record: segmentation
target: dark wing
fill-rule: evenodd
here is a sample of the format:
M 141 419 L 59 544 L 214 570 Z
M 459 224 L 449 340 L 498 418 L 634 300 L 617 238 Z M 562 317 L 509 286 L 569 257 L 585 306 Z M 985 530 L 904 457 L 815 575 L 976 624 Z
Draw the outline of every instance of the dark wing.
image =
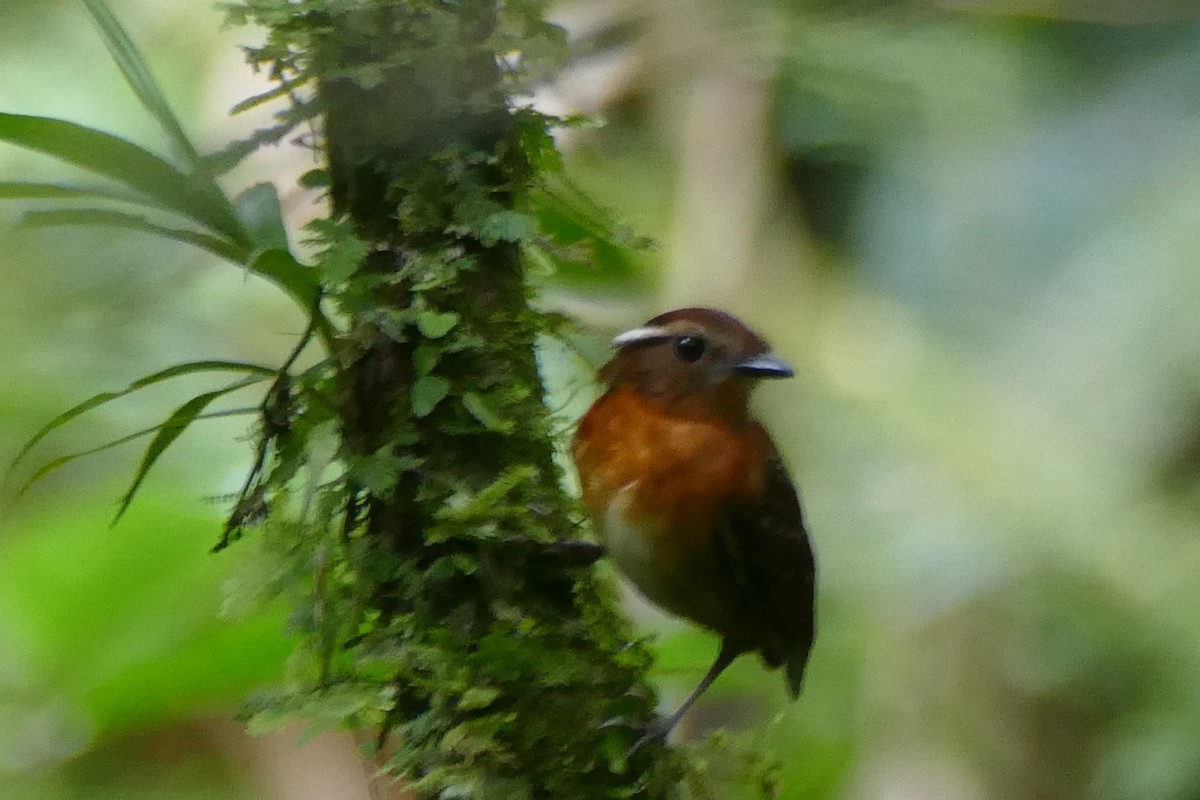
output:
M 758 649 L 771 667 L 785 664 L 789 688 L 793 696 L 798 694 L 815 633 L 815 561 L 796 491 L 779 454 L 772 447 L 766 466 L 763 492 L 755 501 L 737 505 L 726 517 L 717 534 L 721 554 L 741 600 L 744 624 L 749 641 L 729 643 L 747 650 Z

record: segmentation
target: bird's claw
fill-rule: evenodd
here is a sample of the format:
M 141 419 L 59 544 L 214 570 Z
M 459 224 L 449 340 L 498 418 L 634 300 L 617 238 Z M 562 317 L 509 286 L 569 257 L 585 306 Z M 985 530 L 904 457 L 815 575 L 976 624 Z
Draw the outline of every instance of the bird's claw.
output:
M 652 722 L 648 731 L 632 744 L 626 754 L 626 760 L 632 759 L 638 751 L 647 745 L 656 742 L 661 745 L 665 744 L 668 737 L 673 727 L 669 718 L 659 718 Z

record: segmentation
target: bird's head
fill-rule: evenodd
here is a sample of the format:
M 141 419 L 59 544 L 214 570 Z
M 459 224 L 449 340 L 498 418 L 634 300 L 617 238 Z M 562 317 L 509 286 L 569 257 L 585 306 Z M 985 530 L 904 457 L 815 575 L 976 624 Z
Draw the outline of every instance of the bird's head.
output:
M 793 371 L 787 363 L 770 352 L 768 344 L 734 317 L 724 312 L 705 308 L 686 308 L 665 313 L 650 320 L 644 325 L 622 333 L 612 340 L 617 352 L 599 373 L 610 388 L 628 387 L 688 415 L 745 418 L 750 389 L 758 379 L 792 377 Z

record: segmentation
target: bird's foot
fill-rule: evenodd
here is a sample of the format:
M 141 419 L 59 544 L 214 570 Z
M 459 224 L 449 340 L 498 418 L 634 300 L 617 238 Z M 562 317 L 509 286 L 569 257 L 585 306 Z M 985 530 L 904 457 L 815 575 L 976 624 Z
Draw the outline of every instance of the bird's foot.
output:
M 631 759 L 644 747 L 651 744 L 665 745 L 676 721 L 673 717 L 657 717 L 650 725 L 646 733 L 636 740 L 626 753 L 626 760 Z

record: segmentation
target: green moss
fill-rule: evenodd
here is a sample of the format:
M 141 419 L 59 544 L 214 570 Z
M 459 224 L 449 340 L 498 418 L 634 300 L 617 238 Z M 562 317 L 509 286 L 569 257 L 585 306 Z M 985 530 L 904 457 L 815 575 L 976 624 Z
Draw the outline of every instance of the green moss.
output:
M 295 601 L 292 625 L 305 636 L 288 689 L 251 705 L 253 727 L 298 714 L 317 726 L 339 725 L 372 732 L 392 772 L 421 797 L 662 797 L 672 795 L 682 768 L 670 750 L 654 743 L 625 756 L 652 723 L 654 702 L 644 676 L 649 657 L 631 638 L 609 589 L 588 568 L 570 567 L 547 546 L 574 537 L 581 528 L 573 501 L 564 494 L 534 352 L 535 340 L 561 322 L 532 310 L 520 253 L 545 237 L 526 199 L 540 172 L 559 165 L 548 131 L 555 120 L 511 107 L 511 96 L 564 55 L 562 32 L 542 20 L 542 2 L 249 1 L 230 11 L 234 22 L 260 22 L 270 31 L 265 46 L 248 51 L 252 61 L 289 87 L 296 104 L 281 117 L 281 126 L 310 119 L 326 159 L 332 215 L 308 227 L 320 245 L 324 296 L 346 323 L 332 356 L 289 382 L 264 416 L 260 461 L 230 527 L 256 527 L 281 564 L 277 588 Z M 521 52 L 519 65 L 498 58 Z

